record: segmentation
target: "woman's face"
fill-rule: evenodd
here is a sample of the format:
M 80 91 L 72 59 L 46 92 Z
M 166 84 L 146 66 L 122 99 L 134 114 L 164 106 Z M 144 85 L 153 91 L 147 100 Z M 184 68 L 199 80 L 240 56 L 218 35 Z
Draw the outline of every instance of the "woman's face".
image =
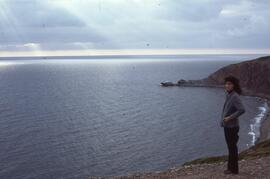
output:
M 228 93 L 229 92 L 233 91 L 234 87 L 233 83 L 229 81 L 228 81 L 226 82 L 225 83 L 225 89 Z

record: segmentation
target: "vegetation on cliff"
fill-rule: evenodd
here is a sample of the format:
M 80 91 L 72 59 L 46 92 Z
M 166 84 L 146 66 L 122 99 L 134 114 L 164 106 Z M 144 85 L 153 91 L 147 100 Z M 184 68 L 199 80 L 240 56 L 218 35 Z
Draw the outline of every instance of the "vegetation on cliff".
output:
M 270 139 L 266 140 L 257 144 L 250 148 L 243 151 L 239 154 L 239 160 L 244 160 L 258 158 L 269 156 L 270 156 Z M 203 164 L 208 163 L 215 163 L 224 162 L 227 160 L 227 156 L 218 156 L 214 157 L 207 157 L 198 159 L 188 162 L 184 163 L 183 165 Z

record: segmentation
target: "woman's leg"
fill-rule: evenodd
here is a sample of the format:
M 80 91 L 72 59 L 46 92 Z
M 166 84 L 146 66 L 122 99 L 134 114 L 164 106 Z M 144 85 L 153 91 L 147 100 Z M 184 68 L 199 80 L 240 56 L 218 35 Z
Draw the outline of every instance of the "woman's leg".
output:
M 238 134 L 239 130 L 239 127 L 234 127 L 236 128 L 232 128 L 231 135 L 232 133 L 231 142 L 230 150 L 229 153 L 230 151 L 231 161 L 231 170 L 233 173 L 237 173 L 239 172 L 238 163 L 238 152 L 237 143 L 239 138 Z
M 225 137 L 228 150 L 228 155 L 227 170 L 229 170 L 230 172 L 231 168 L 231 161 L 230 148 L 229 145 L 230 147 L 229 143 L 230 145 L 230 140 L 231 136 L 230 133 L 231 135 L 230 128 L 228 128 L 224 127 L 224 133 Z
M 236 127 L 232 128 L 224 128 L 225 137 L 229 152 L 228 161 L 227 169 L 234 173 L 238 173 L 239 172 L 238 165 L 238 152 L 237 143 L 239 138 L 238 134 L 239 130 L 239 127 Z

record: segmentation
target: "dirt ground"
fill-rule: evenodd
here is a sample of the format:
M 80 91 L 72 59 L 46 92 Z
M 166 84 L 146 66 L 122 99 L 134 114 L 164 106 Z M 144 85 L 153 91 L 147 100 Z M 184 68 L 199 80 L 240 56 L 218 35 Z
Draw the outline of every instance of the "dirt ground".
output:
M 186 166 L 176 167 L 163 172 L 156 172 L 146 173 L 134 174 L 126 176 L 111 177 L 108 179 L 219 179 L 223 178 L 230 179 L 270 179 L 270 157 L 266 157 L 264 158 L 252 159 L 239 161 L 239 167 L 240 173 L 237 175 L 226 175 L 222 173 L 226 168 L 226 163 L 208 164 L 202 164 Z M 102 179 L 102 177 L 89 177 L 92 179 Z

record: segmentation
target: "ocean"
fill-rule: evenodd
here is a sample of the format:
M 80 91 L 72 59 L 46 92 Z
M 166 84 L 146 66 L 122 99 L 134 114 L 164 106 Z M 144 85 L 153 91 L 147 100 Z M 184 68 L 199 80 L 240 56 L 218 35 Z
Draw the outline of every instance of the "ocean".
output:
M 226 65 L 255 57 L 250 55 L 221 55 L 197 56 L 182 56 L 170 58 L 150 58 L 88 59 L 24 59 L 20 60 L 12 59 L 1 59 L 0 65 L 0 178 L 24 179 L 37 178 L 86 178 L 90 176 L 103 176 L 124 175 L 129 173 L 158 170 L 165 170 L 171 167 L 180 165 L 187 161 L 200 157 L 228 154 L 223 134 L 223 130 L 219 125 L 220 116 L 225 96 L 223 89 L 206 88 L 176 87 L 160 87 L 160 81 L 171 81 L 175 82 L 180 79 L 198 79 L 206 77 L 211 73 Z M 259 98 L 249 97 L 242 97 L 247 112 L 240 119 L 240 130 L 239 151 L 252 146 L 259 135 L 259 123 L 266 109 L 265 102 Z

